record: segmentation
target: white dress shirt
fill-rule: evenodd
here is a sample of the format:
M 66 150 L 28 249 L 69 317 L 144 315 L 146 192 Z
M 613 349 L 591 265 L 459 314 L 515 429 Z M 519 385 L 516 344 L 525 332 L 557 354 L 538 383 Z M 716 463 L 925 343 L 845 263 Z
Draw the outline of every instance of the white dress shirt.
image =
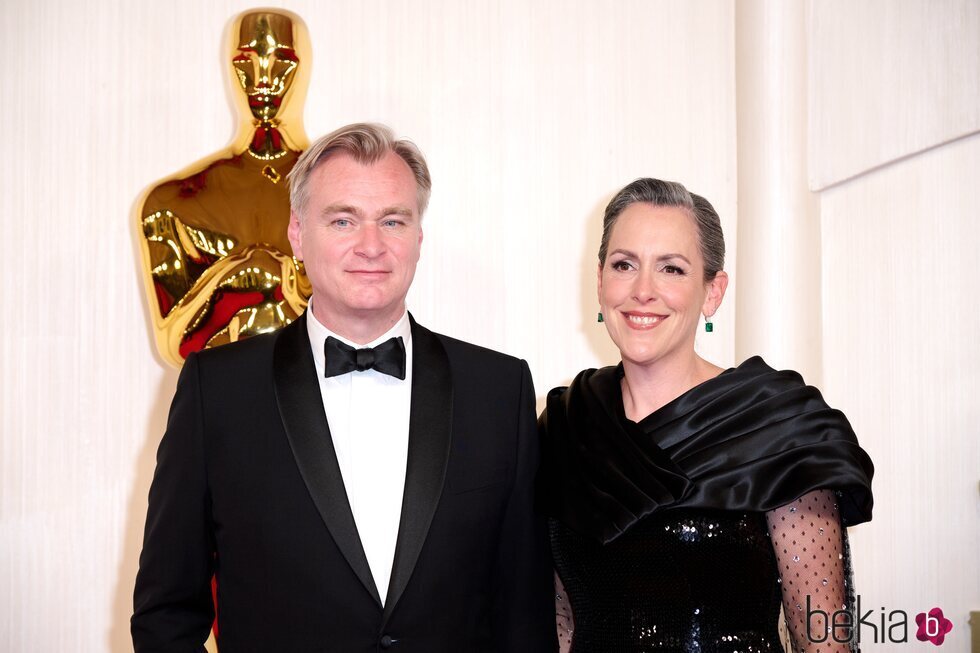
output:
M 399 525 L 406 473 L 411 395 L 413 349 L 410 324 L 407 311 L 389 331 L 370 343 L 359 345 L 330 331 L 314 317 L 311 303 L 307 311 L 307 326 L 325 412 L 347 495 L 363 549 L 383 603 L 388 590 Z M 354 348 L 373 347 L 393 337 L 402 337 L 406 351 L 406 379 L 400 380 L 375 370 L 355 371 L 324 379 L 325 362 L 324 343 L 329 335 Z

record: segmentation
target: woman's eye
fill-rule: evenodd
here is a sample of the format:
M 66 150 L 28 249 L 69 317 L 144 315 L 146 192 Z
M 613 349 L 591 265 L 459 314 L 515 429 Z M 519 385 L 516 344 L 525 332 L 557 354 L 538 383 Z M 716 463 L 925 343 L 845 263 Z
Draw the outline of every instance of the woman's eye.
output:
M 685 272 L 682 268 L 672 265 L 667 265 L 664 267 L 664 271 L 669 274 L 683 275 Z
M 619 261 L 612 263 L 611 267 L 617 271 L 629 271 L 632 267 L 630 263 L 624 260 L 623 261 Z

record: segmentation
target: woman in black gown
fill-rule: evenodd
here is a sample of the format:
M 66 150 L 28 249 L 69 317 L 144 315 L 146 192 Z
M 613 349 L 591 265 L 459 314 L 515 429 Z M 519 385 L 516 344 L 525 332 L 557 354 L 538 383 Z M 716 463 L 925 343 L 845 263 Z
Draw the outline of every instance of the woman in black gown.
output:
M 702 314 L 707 322 L 722 301 L 729 280 L 723 269 L 724 243 L 718 216 L 709 203 L 675 183 L 641 178 L 621 190 L 606 208 L 598 269 L 600 316 L 623 358 L 620 366 L 582 371 L 568 387 L 551 390 L 541 421 L 543 444 L 542 498 L 549 515 L 558 590 L 559 637 L 563 650 L 584 653 L 671 651 L 718 653 L 783 650 L 777 626 L 781 604 L 795 650 L 826 651 L 853 649 L 851 623 L 845 526 L 870 520 L 872 464 L 842 413 L 827 406 L 818 391 L 793 372 L 773 370 L 758 356 L 725 371 L 696 355 L 693 342 Z

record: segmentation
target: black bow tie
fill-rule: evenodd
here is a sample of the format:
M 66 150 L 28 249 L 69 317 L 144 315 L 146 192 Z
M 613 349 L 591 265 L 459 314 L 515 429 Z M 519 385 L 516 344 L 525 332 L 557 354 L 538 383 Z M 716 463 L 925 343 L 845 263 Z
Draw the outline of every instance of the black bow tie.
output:
M 325 343 L 325 378 L 341 375 L 353 371 L 363 371 L 373 369 L 401 380 L 406 378 L 406 356 L 404 343 L 401 337 L 394 337 L 375 347 L 356 349 L 329 335 Z

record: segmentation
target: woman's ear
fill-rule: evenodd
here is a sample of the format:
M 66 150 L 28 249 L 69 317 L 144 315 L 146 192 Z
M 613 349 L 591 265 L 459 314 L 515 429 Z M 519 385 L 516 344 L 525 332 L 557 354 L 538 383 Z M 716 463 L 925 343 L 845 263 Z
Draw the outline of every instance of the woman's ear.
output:
M 601 306 L 602 286 L 602 270 L 603 266 L 600 262 L 597 267 L 597 301 Z
M 702 308 L 702 313 L 707 317 L 712 317 L 721 304 L 728 286 L 729 278 L 725 271 L 719 271 L 711 282 L 706 284 L 707 292 Z

